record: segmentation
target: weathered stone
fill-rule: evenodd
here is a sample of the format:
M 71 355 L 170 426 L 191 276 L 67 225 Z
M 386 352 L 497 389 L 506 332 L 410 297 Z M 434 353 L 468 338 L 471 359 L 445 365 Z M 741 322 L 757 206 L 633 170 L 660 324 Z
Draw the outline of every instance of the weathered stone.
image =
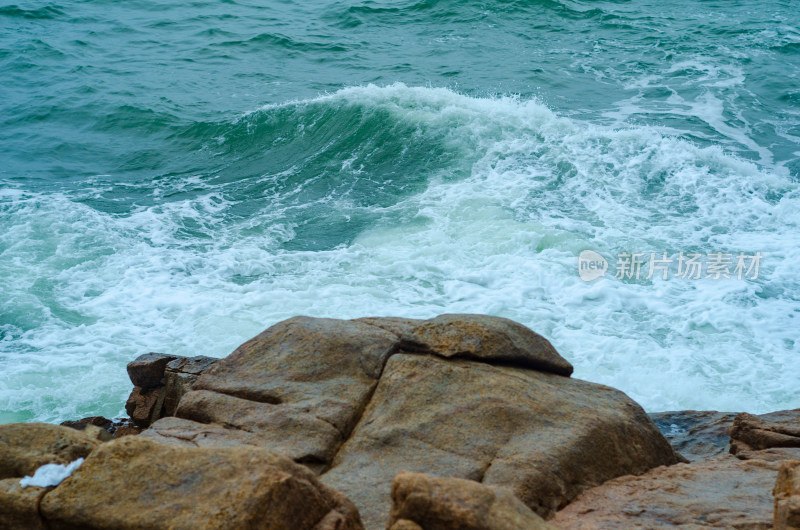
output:
M 63 426 L 43 423 L 20 423 L 0 425 L 0 479 L 22 477 L 34 474 L 37 468 L 47 463 L 67 464 L 79 458 L 88 456 L 90 452 L 101 444 L 101 438 L 108 433 L 95 426 L 89 425 L 82 431 Z
M 279 323 L 242 345 L 229 356 L 221 360 L 205 372 L 195 384 L 194 390 L 204 389 L 256 402 L 276 404 L 290 404 L 298 408 L 306 408 L 345 432 L 353 420 L 352 413 L 361 409 L 365 400 L 379 377 L 386 359 L 396 350 L 398 339 L 394 334 L 363 323 L 330 319 L 295 317 Z
M 167 364 L 165 372 L 182 373 L 200 376 L 205 371 L 220 359 L 204 356 L 196 356 L 194 357 L 178 357 L 171 361 Z
M 109 434 L 108 439 L 110 439 L 114 431 L 114 422 L 111 420 L 101 416 L 94 416 L 80 419 L 80 420 L 62 422 L 61 425 L 78 430 L 84 430 L 87 425 L 94 425 L 104 430 Z
M 204 424 L 193 421 L 175 417 L 164 417 L 155 422 L 152 426 L 141 433 L 140 437 L 169 445 L 189 447 L 233 447 L 242 445 L 263 446 L 260 442 L 258 434 L 213 423 Z
M 42 530 L 46 528 L 38 512 L 39 502 L 47 489 L 35 487 L 21 488 L 19 478 L 0 479 L 0 528 L 7 530 Z
M 678 461 L 674 452 L 643 411 L 620 391 L 565 377 L 571 369 L 546 340 L 520 325 L 504 319 L 471 315 L 448 315 L 425 321 L 396 318 L 369 318 L 350 321 L 297 317 L 278 323 L 205 370 L 179 402 L 174 417 L 161 418 L 142 434 L 144 438 L 184 447 L 224 447 L 247 445 L 277 450 L 321 474 L 322 481 L 348 492 L 364 512 L 369 528 L 384 527 L 388 513 L 391 479 L 402 469 L 477 480 L 509 488 L 531 509 L 546 517 L 584 489 L 621 474 L 640 473 L 654 466 Z
M 106 443 L 96 450 L 73 475 L 44 497 L 40 510 L 50 529 L 92 528 L 139 529 L 195 528 L 315 530 L 326 529 L 352 530 L 362 528 L 356 509 L 343 495 L 319 483 L 311 471 L 274 452 L 251 447 L 213 448 L 193 448 L 169 446 L 139 437 L 126 437 Z
M 466 356 L 487 362 L 512 363 L 541 367 L 548 363 L 558 365 L 561 373 L 572 369 L 543 338 L 524 327 L 506 319 L 473 315 L 446 315 L 429 321 L 389 317 L 356 319 L 352 321 L 298 317 L 281 322 L 241 346 L 230 356 L 211 365 L 214 360 L 195 362 L 196 368 L 190 370 L 191 360 L 181 359 L 171 361 L 166 370 L 167 388 L 163 411 L 153 414 L 150 403 L 133 394 L 131 411 L 139 401 L 143 410 L 134 418 L 141 426 L 161 415 L 173 415 L 202 424 L 217 423 L 261 436 L 256 445 L 276 448 L 316 469 L 324 469 L 356 423 L 374 388 L 388 357 L 397 352 L 401 345 L 446 357 Z M 463 345 L 454 341 L 453 333 L 475 334 L 462 339 Z M 232 434 L 234 438 L 255 441 L 252 436 Z M 183 373 L 201 374 L 195 382 Z M 206 427 L 197 424 L 195 431 L 206 432 Z M 183 437 L 190 427 L 182 424 Z M 221 441 L 218 435 L 205 440 Z M 162 437 L 172 431 L 162 431 Z
M 720 454 L 728 453 L 731 428 L 736 413 L 709 411 L 697 411 L 687 410 L 655 413 L 649 415 L 661 432 L 675 449 L 690 462 Z
M 736 453 L 735 457 L 742 460 L 760 460 L 776 462 L 780 462 L 785 460 L 800 459 L 800 448 L 768 448 L 770 449 L 756 450 L 741 450 Z
M 141 433 L 143 429 L 135 426 L 130 419 L 124 420 L 118 424 L 116 424 L 114 429 L 113 438 L 119 438 L 124 436 L 137 435 Z
M 574 371 L 572 365 L 560 356 L 548 340 L 524 326 L 509 319 L 481 315 L 459 314 L 445 314 L 423 322 L 410 331 L 402 334 L 402 348 L 406 350 L 430 353 L 447 358 L 469 359 L 490 362 L 503 362 L 522 367 L 568 376 Z
M 260 438 L 255 445 L 274 447 L 317 469 L 324 468 L 341 443 L 353 428 L 376 385 L 386 359 L 396 350 L 399 339 L 396 335 L 372 325 L 350 321 L 296 317 L 280 323 L 239 347 L 234 353 L 207 369 L 193 385 L 193 389 L 182 397 L 175 416 L 197 422 L 195 428 L 199 433 L 206 430 L 202 424 L 214 422 L 233 428 L 228 432 L 235 438 L 253 440 L 249 434 L 257 434 Z M 244 430 L 246 434 L 233 434 L 234 429 Z
M 166 368 L 164 377 L 165 381 L 165 394 L 163 412 L 163 416 L 174 416 L 176 412 L 181 399 L 186 393 L 190 391 L 192 386 L 203 372 L 214 364 L 219 359 L 201 356 L 190 358 L 182 357 L 169 362 Z
M 157 387 L 164 384 L 164 374 L 167 364 L 171 361 L 177 358 L 177 356 L 151 352 L 146 354 L 141 355 L 127 365 L 127 372 L 132 383 L 136 386 L 146 389 Z
M 337 454 L 330 469 L 322 477 L 322 481 L 342 491 L 358 505 L 367 528 L 382 528 L 386 520 L 391 480 L 401 469 L 470 479 L 511 489 L 527 506 L 546 518 L 583 490 L 619 475 L 641 473 L 658 465 L 675 463 L 678 457 L 641 408 L 621 392 L 607 387 L 538 371 L 412 354 L 396 354 L 390 358 L 370 403 L 356 429 Z
M 656 468 L 640 476 L 628 476 L 616 478 L 583 493 L 548 522 L 559 528 L 574 529 L 617 528 L 721 528 L 768 529 L 772 527 L 773 511 L 771 489 L 776 477 L 779 463 L 762 460 L 740 460 L 730 455 L 720 455 L 686 464 Z
M 424 530 L 422 527 L 412 521 L 405 519 L 397 519 L 389 528 L 388 526 L 389 530 Z
M 135 425 L 141 428 L 146 428 L 153 422 L 162 416 L 162 410 L 166 392 L 164 386 L 160 387 L 145 389 L 138 387 L 134 387 L 129 396 L 125 406 L 126 411 Z
M 360 322 L 375 326 L 390 332 L 401 338 L 410 335 L 416 327 L 426 322 L 426 320 L 420 319 L 414 319 L 399 317 L 365 317 L 354 319 L 354 322 Z
M 782 462 L 773 492 L 774 496 L 774 530 L 795 530 L 800 529 L 800 460 L 791 460 Z
M 387 527 L 393 529 L 409 527 L 404 521 L 412 522 L 413 527 L 429 530 L 502 530 L 521 529 L 532 530 L 553 528 L 533 512 L 509 491 L 502 488 L 486 486 L 474 481 L 454 478 L 441 478 L 419 473 L 400 472 L 393 481 L 391 492 L 392 506 Z
M 178 410 L 178 417 L 191 416 L 194 420 L 204 424 L 215 423 L 257 435 L 248 438 L 251 444 L 260 446 L 278 451 L 298 461 L 323 464 L 331 461 L 335 451 L 343 441 L 341 432 L 332 424 L 314 415 L 290 406 L 254 402 L 235 397 L 203 390 L 190 392 L 184 397 Z
M 766 448 L 791 447 L 796 448 L 800 447 L 800 409 L 775 412 L 758 416 L 745 413 L 741 413 L 736 416 L 731 432 L 731 443 L 730 452 L 736 454 L 741 451 L 768 449 Z

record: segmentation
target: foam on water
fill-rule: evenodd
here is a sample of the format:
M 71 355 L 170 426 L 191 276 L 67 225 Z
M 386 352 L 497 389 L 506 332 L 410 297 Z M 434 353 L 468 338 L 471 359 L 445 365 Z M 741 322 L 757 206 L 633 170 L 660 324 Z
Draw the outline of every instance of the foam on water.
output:
M 429 317 L 445 312 L 489 313 L 516 319 L 546 336 L 577 368 L 574 376 L 619 387 L 651 410 L 695 408 L 760 412 L 797 406 L 794 397 L 799 286 L 795 265 L 800 259 L 798 187 L 780 167 L 760 166 L 728 155 L 717 147 L 701 147 L 646 127 L 609 128 L 558 116 L 536 101 L 507 98 L 473 98 L 440 88 L 417 88 L 400 85 L 347 88 L 319 98 L 266 107 L 223 126 L 206 140 L 226 157 L 243 123 L 252 131 L 277 116 L 296 121 L 286 128 L 300 132 L 280 142 L 303 144 L 318 120 L 330 127 L 336 117 L 357 115 L 356 130 L 379 118 L 387 130 L 411 130 L 445 162 L 420 166 L 406 174 L 401 166 L 391 182 L 377 183 L 363 160 L 380 160 L 380 148 L 362 134 L 330 154 L 331 138 L 282 170 L 235 179 L 209 173 L 140 184 L 150 199 L 118 212 L 93 206 L 93 201 L 117 185 L 99 179 L 94 191 L 36 193 L 10 186 L 0 192 L 0 286 L 4 295 L 0 350 L 0 422 L 27 420 L 51 421 L 96 414 L 119 415 L 130 387 L 123 366 L 136 355 L 148 351 L 222 356 L 269 325 L 296 314 L 344 318 L 374 315 Z M 762 252 L 764 259 L 758 280 L 581 281 L 577 273 L 577 254 L 591 248 L 611 259 L 619 252 Z M 339 183 L 309 207 L 298 207 L 309 182 L 290 180 L 326 152 Z M 296 244 L 307 223 L 336 218 L 335 245 Z M 269 156 L 277 141 L 247 140 L 257 147 L 241 157 Z M 393 184 L 395 200 L 364 199 Z

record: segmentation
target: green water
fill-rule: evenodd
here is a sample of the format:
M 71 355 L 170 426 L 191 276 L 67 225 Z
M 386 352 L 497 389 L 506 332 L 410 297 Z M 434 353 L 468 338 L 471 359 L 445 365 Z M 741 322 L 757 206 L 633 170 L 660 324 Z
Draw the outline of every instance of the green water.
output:
M 123 365 L 137 354 L 151 350 L 222 356 L 269 324 L 296 314 L 344 317 L 390 314 L 425 317 L 448 311 L 491 313 L 517 319 L 548 337 L 577 368 L 576 376 L 620 387 L 650 409 L 707 408 L 757 411 L 799 406 L 793 396 L 800 286 L 794 265 L 800 257 L 797 184 L 800 167 L 800 2 L 712 1 L 342 1 L 305 2 L 29 1 L 0 7 L 0 422 L 119 414 L 129 387 Z M 587 247 L 603 252 L 763 252 L 764 274 L 752 281 L 580 282 L 575 267 L 576 255 Z

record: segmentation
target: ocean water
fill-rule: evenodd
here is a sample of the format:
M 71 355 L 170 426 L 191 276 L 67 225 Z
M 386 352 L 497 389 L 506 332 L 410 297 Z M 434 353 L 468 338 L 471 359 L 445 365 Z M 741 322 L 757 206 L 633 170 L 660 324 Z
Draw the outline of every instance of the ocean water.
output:
M 547 337 L 576 368 L 575 376 L 621 388 L 650 411 L 675 409 L 768 410 L 798 407 L 800 300 L 800 1 L 357 0 L 277 1 L 11 0 L 0 5 L 0 423 L 119 415 L 130 388 L 124 365 L 138 354 L 153 351 L 220 357 L 273 323 L 297 314 L 346 318 L 373 315 L 429 317 L 446 312 L 488 313 L 516 319 Z M 709 268 L 714 254 L 731 257 L 730 278 L 679 277 L 678 260 L 696 253 Z M 670 274 L 625 274 L 621 253 L 672 259 Z M 578 255 L 588 248 L 609 261 L 606 276 L 588 283 L 579 276 Z M 738 278 L 734 266 L 740 253 L 760 263 Z

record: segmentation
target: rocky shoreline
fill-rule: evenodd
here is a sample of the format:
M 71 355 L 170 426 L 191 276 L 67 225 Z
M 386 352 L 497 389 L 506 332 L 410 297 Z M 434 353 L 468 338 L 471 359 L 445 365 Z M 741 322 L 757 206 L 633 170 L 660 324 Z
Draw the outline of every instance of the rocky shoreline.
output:
M 800 409 L 763 415 L 689 411 L 647 414 L 620 390 L 572 378 L 572 366 L 541 336 L 514 321 L 480 315 L 443 315 L 428 320 L 382 317 L 345 320 L 296 317 L 276 324 L 223 359 L 148 353 L 127 365 L 134 387 L 125 407 L 130 417 L 122 422 L 96 417 L 63 424 L 13 424 L 0 426 L 0 528 L 171 528 L 380 529 L 655 528 L 673 526 L 700 528 L 800 528 Z M 19 480 L 46 463 L 67 464 L 81 457 L 86 461 L 58 486 L 22 488 Z

